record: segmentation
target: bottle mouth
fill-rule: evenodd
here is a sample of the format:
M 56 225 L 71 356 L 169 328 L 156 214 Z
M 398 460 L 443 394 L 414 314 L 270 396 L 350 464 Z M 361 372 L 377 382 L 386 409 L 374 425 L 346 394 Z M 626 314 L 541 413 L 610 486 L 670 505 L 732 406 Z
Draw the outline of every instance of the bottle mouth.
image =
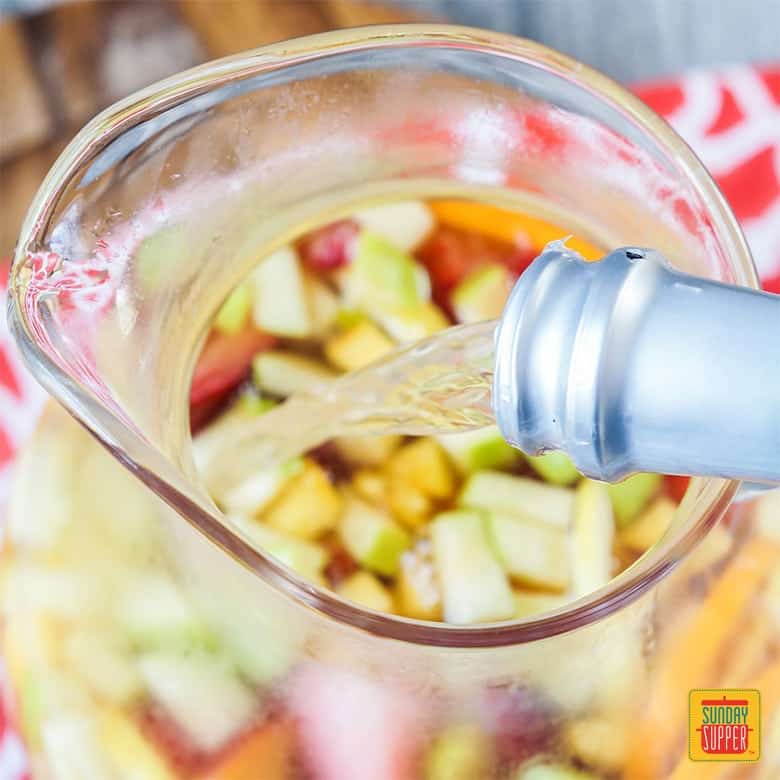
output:
M 200 96 L 243 76 L 332 55 L 392 47 L 445 47 L 452 51 L 469 50 L 524 63 L 585 87 L 596 102 L 610 104 L 648 134 L 686 177 L 705 208 L 739 283 L 759 286 L 746 244 L 734 217 L 707 171 L 672 129 L 640 101 L 606 77 L 538 44 L 509 36 L 463 27 L 436 25 L 396 25 L 344 30 L 277 44 L 201 66 L 156 84 L 109 108 L 89 123 L 62 154 L 42 185 L 25 220 L 16 253 L 9 291 L 9 325 L 26 361 L 38 380 L 119 460 L 208 539 L 280 593 L 330 619 L 376 636 L 416 644 L 455 648 L 485 648 L 527 643 L 577 629 L 616 612 L 647 592 L 681 561 L 722 515 L 737 492 L 739 483 L 705 479 L 694 479 L 678 511 L 678 518 L 666 536 L 637 562 L 602 589 L 537 619 L 472 627 L 418 621 L 372 612 L 304 581 L 233 533 L 205 503 L 181 490 L 161 476 L 167 469 L 127 451 L 118 444 L 122 421 L 50 354 L 40 324 L 33 322 L 25 301 L 27 247 L 42 246 L 60 197 L 80 167 L 127 130 L 187 97 Z

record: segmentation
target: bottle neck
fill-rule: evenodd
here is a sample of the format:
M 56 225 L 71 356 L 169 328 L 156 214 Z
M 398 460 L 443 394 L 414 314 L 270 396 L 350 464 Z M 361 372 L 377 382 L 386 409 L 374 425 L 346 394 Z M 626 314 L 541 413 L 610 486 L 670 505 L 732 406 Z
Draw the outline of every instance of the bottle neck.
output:
M 780 297 L 693 277 L 674 270 L 653 250 L 630 248 L 616 250 L 597 263 L 588 263 L 557 241 L 536 260 L 516 284 L 497 330 L 493 405 L 498 427 L 509 442 L 530 454 L 555 448 L 567 452 L 582 474 L 612 482 L 638 471 L 714 476 L 764 483 L 780 483 L 780 362 L 776 358 L 776 341 L 780 328 Z

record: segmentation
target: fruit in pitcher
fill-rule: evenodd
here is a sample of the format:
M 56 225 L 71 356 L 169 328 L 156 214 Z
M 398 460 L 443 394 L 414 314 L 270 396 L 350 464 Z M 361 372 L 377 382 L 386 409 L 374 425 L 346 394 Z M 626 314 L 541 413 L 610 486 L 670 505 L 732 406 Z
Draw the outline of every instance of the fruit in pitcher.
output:
M 574 493 L 568 489 L 544 484 L 529 478 L 510 475 L 495 471 L 483 470 L 469 476 L 460 494 L 459 502 L 462 506 L 531 518 L 563 528 L 568 528 L 571 522 L 574 504 Z
M 568 587 L 570 578 L 567 543 L 567 536 L 564 530 L 541 522 L 498 513 L 489 513 L 488 524 L 495 552 L 510 577 L 522 584 L 562 591 Z
M 241 331 L 247 322 L 252 306 L 252 292 L 250 286 L 245 283 L 235 288 L 219 309 L 214 320 L 214 329 L 226 335 L 232 335 Z
M 283 247 L 264 259 L 252 274 L 253 294 L 253 320 L 257 328 L 276 335 L 301 338 L 311 335 L 314 326 L 304 275 L 296 252 L 290 247 Z
M 646 473 L 640 473 L 631 476 L 621 482 L 608 485 L 608 489 L 616 523 L 618 528 L 623 528 L 632 522 L 659 491 L 662 483 L 662 475 Z
M 430 286 L 427 273 L 411 256 L 400 250 L 380 235 L 369 230 L 363 230 L 358 237 L 354 259 L 349 269 L 346 284 L 346 298 L 357 305 L 366 307 L 367 313 L 372 317 L 377 307 L 402 309 L 415 306 L 428 300 L 430 296 Z
M 619 531 L 618 538 L 623 545 L 633 551 L 639 553 L 644 552 L 655 544 L 663 535 L 670 526 L 677 508 L 673 501 L 665 496 L 659 496 L 641 514 L 628 525 Z
M 252 362 L 252 376 L 255 384 L 260 390 L 273 396 L 284 397 L 303 391 L 309 391 L 321 384 L 330 381 L 334 375 L 323 363 L 293 352 L 278 350 L 270 350 L 258 354 Z
M 375 575 L 365 571 L 358 571 L 343 581 L 337 589 L 339 595 L 360 605 L 379 612 L 391 613 L 395 612 L 393 598 L 390 592 Z
M 426 756 L 424 774 L 425 780 L 478 780 L 491 776 L 493 760 L 491 740 L 479 726 L 468 724 L 449 726 L 436 737 Z
M 434 220 L 429 208 L 422 201 L 408 201 L 381 205 L 355 212 L 354 218 L 361 227 L 382 237 L 402 251 L 411 252 L 421 244 L 434 227 Z
M 591 592 L 604 585 L 611 579 L 613 566 L 612 549 L 615 525 L 608 488 L 605 484 L 583 480 L 576 489 L 572 534 L 572 584 L 574 595 L 580 596 Z
M 578 480 L 580 475 L 567 455 L 560 451 L 551 451 L 538 456 L 526 456 L 527 462 L 545 481 L 555 485 L 567 486 L 572 484 Z
M 458 284 L 452 294 L 452 308 L 459 323 L 470 323 L 496 319 L 501 315 L 512 287 L 513 279 L 508 270 L 502 264 L 494 263 L 482 267 L 472 272 Z
M 446 451 L 460 472 L 467 474 L 475 471 L 506 468 L 518 462 L 520 453 L 505 441 L 495 426 L 486 427 L 461 433 L 445 434 L 440 435 L 437 440 Z
M 410 536 L 391 519 L 389 515 L 355 497 L 347 497 L 338 530 L 339 537 L 350 555 L 368 570 L 387 576 L 395 575 L 399 569 L 401 555 L 410 545 Z
M 506 620 L 514 616 L 516 608 L 514 598 L 506 576 L 491 548 L 486 532 L 484 519 L 479 512 L 463 510 L 443 513 L 436 517 L 431 526 L 431 536 L 433 555 L 441 586 L 444 616 L 447 622 L 463 625 Z
M 325 344 L 324 350 L 329 362 L 342 371 L 350 371 L 362 368 L 377 360 L 394 348 L 394 343 L 377 326 L 364 319 L 347 329 L 333 335 Z
M 304 540 L 314 540 L 335 528 L 344 503 L 340 495 L 333 486 L 322 468 L 311 460 L 306 460 L 301 470 L 293 476 L 280 495 L 265 512 L 265 521 L 270 528 Z

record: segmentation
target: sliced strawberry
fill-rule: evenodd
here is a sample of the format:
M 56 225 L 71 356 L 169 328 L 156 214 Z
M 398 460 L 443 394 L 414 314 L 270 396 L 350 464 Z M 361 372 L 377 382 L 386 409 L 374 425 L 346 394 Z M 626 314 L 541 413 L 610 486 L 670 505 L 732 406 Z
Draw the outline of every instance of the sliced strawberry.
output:
M 417 777 L 416 766 L 425 726 L 419 703 L 396 688 L 345 670 L 323 665 L 310 664 L 300 670 L 291 686 L 289 705 L 298 723 L 305 763 L 313 780 L 411 780 Z
M 498 751 L 503 761 L 511 765 L 517 765 L 536 755 L 550 750 L 556 742 L 558 735 L 552 706 L 531 690 L 524 687 L 505 686 L 491 688 L 486 691 L 483 707 L 483 722 L 486 729 L 495 735 Z
M 357 223 L 351 220 L 342 220 L 327 225 L 308 234 L 301 239 L 298 244 L 298 249 L 303 262 L 310 269 L 316 271 L 326 271 L 345 265 L 350 261 L 353 245 L 359 229 Z
M 681 502 L 687 490 L 691 478 L 687 476 L 672 476 L 666 475 L 664 478 L 664 489 L 666 494 L 677 503 Z
M 194 374 L 190 396 L 191 407 L 224 394 L 236 387 L 248 374 L 254 355 L 273 346 L 275 340 L 273 336 L 252 328 L 248 328 L 235 334 L 211 333 L 201 354 Z

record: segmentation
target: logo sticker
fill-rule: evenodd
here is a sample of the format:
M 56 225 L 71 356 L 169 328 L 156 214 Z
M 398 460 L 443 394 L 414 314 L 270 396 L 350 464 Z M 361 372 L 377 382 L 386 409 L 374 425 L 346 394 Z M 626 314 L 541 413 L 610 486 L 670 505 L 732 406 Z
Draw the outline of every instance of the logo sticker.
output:
M 696 689 L 689 692 L 689 756 L 692 761 L 729 761 L 754 762 L 760 759 L 760 694 L 758 690 L 746 689 Z

